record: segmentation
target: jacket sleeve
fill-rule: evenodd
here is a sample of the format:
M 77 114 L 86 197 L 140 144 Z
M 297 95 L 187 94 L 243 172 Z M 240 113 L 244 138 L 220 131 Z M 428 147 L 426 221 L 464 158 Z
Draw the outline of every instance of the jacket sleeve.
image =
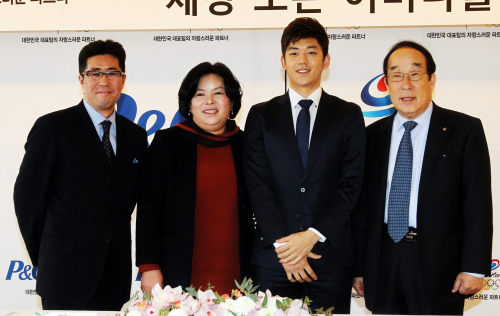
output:
M 166 174 L 165 167 L 167 163 L 164 151 L 163 138 L 161 133 L 157 132 L 150 146 L 146 152 L 145 158 L 141 167 L 140 186 L 140 195 L 137 208 L 136 237 L 136 265 L 139 266 L 143 264 L 160 264 L 161 260 L 162 242 L 161 243 L 162 233 L 161 221 L 165 205 L 165 196 L 166 192 L 164 175 Z
M 253 106 L 248 115 L 245 126 L 245 134 L 243 152 L 245 177 L 251 205 L 254 211 L 257 222 L 257 226 L 262 234 L 263 242 L 265 246 L 270 245 L 280 238 L 289 235 L 280 210 L 277 206 L 272 191 L 272 179 L 270 167 L 266 155 L 264 143 L 264 133 L 265 123 L 262 115 Z
M 474 120 L 465 143 L 462 162 L 462 221 L 463 225 L 462 230 L 462 256 L 461 271 L 465 272 L 485 274 L 487 277 L 491 272 L 491 257 L 493 226 L 492 211 L 491 174 L 489 153 L 483 128 L 479 118 Z
M 56 134 L 47 117 L 41 117 L 35 123 L 28 136 L 27 142 L 25 146 L 25 154 L 15 183 L 14 192 L 14 206 L 20 229 L 22 235 L 29 255 L 34 266 L 38 266 L 38 261 L 39 249 L 47 210 L 48 200 L 51 188 L 51 176 L 54 171 L 57 156 L 56 149 Z
M 365 157 L 365 146 L 366 136 L 363 117 L 360 108 L 356 106 L 356 110 L 350 112 L 343 139 L 343 147 L 338 149 L 342 151 L 342 163 L 337 187 L 334 194 L 323 206 L 319 211 L 312 225 L 316 229 L 324 235 L 330 241 L 335 240 L 337 236 L 346 223 L 350 220 L 351 214 L 358 200 L 363 180 Z

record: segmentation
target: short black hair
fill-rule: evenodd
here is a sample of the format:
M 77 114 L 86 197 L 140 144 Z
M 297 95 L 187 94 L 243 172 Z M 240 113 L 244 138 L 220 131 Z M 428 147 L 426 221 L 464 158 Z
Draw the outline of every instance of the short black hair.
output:
M 426 60 L 426 64 L 427 74 L 431 75 L 435 73 L 436 69 L 436 65 L 432 56 L 430 52 L 424 47 L 420 44 L 413 41 L 404 40 L 406 41 L 401 41 L 392 46 L 392 47 L 387 54 L 384 59 L 383 64 L 383 68 L 384 74 L 387 78 L 388 71 L 387 66 L 388 68 L 388 61 L 392 53 L 401 48 L 411 48 L 416 50 L 422 53 Z M 429 75 L 429 81 L 431 78 Z
M 226 94 L 232 103 L 232 110 L 229 117 L 231 119 L 235 118 L 241 107 L 242 90 L 239 82 L 227 66 L 219 62 L 212 64 L 209 62 L 203 62 L 191 69 L 185 77 L 182 82 L 178 92 L 179 104 L 179 112 L 186 118 L 190 118 L 189 114 L 190 110 L 191 101 L 195 94 L 200 80 L 204 76 L 210 74 L 214 74 L 222 78 Z
M 113 56 L 117 58 L 122 72 L 125 72 L 125 64 L 126 54 L 123 46 L 119 43 L 109 39 L 105 41 L 101 40 L 92 42 L 88 44 L 82 48 L 79 54 L 78 60 L 79 64 L 79 72 L 80 74 L 84 72 L 87 66 L 87 62 L 88 58 L 98 55 L 104 55 L 108 54 Z
M 289 45 L 297 42 L 302 39 L 307 38 L 313 38 L 317 40 L 322 49 L 324 59 L 328 53 L 329 41 L 328 36 L 324 28 L 316 19 L 308 17 L 300 17 L 292 21 L 284 30 L 281 39 L 281 45 L 282 55 L 285 56 L 286 50 Z

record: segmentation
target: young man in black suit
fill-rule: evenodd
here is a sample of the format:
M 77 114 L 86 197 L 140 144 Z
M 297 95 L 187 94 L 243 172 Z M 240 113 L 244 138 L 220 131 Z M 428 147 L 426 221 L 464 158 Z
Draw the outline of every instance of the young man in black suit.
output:
M 436 80 L 436 66 L 432 56 L 427 49 L 415 42 L 404 41 L 395 44 L 384 59 L 384 71 L 391 99 L 397 111 L 394 115 L 380 120 L 367 127 L 367 154 L 365 187 L 362 202 L 366 215 L 367 233 L 362 276 L 355 279 L 354 287 L 361 295 L 365 294 L 367 307 L 376 314 L 463 314 L 464 298 L 481 290 L 483 286 L 483 277 L 490 274 L 492 235 L 492 202 L 489 154 L 481 120 L 464 114 L 439 107 L 431 100 Z
M 147 147 L 146 131 L 116 113 L 115 106 L 125 83 L 125 52 L 121 44 L 110 40 L 104 41 L 99 40 L 84 46 L 79 55 L 79 79 L 85 97 L 78 105 L 42 116 L 35 123 L 29 134 L 25 147 L 26 151 L 16 182 L 14 192 L 15 209 L 21 232 L 33 265 L 38 267 L 36 292 L 41 296 L 43 309 L 72 310 L 119 310 L 130 297 L 131 275 L 131 240 L 130 219 L 136 203 L 139 164 Z
M 257 267 L 257 284 L 275 294 L 296 298 L 307 296 L 313 301 L 312 308 L 335 306 L 335 313 L 349 313 L 353 266 L 355 262 L 354 243 L 351 224 L 351 214 L 361 188 L 364 162 L 365 134 L 362 114 L 358 106 L 328 94 L 321 89 L 321 76 L 324 69 L 328 68 L 330 61 L 328 50 L 329 41 L 325 29 L 313 18 L 298 18 L 289 24 L 283 32 L 281 43 L 282 50 L 281 63 L 290 80 L 290 90 L 283 95 L 253 106 L 249 112 L 245 127 L 244 155 L 246 176 L 251 203 L 256 216 L 257 230 L 252 261 Z

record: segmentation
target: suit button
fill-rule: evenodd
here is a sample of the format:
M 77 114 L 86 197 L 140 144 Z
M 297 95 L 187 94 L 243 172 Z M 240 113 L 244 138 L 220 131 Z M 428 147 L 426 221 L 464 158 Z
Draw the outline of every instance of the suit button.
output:
M 260 240 L 263 241 L 264 239 L 264 237 L 260 237 Z
M 300 218 L 301 216 L 301 214 L 300 213 L 296 213 L 295 216 L 296 218 Z
M 306 190 L 303 186 L 301 189 L 300 187 L 300 192 L 304 193 L 305 191 L 306 193 Z

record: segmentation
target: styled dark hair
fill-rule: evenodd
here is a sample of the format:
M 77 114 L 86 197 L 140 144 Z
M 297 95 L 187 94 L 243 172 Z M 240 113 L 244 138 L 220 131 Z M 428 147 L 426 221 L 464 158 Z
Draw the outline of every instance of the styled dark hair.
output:
M 383 68 L 384 74 L 387 78 L 388 71 L 387 66 L 388 68 L 388 61 L 392 53 L 401 48 L 412 48 L 421 52 L 424 56 L 426 60 L 426 64 L 427 74 L 431 75 L 435 73 L 436 69 L 436 65 L 432 56 L 430 52 L 424 47 L 420 44 L 412 41 L 402 41 L 395 44 L 389 51 L 385 57 L 383 63 Z M 429 81 L 431 78 L 429 75 Z
M 179 89 L 178 95 L 179 101 L 179 112 L 186 118 L 190 118 L 189 114 L 190 110 L 191 101 L 195 94 L 201 77 L 209 74 L 213 74 L 217 75 L 223 79 L 225 91 L 226 94 L 232 103 L 232 110 L 228 118 L 232 119 L 236 117 L 241 107 L 242 90 L 238 81 L 228 67 L 222 63 L 218 62 L 213 64 L 209 62 L 204 62 L 199 64 L 190 70 L 183 80 Z
M 328 36 L 324 28 L 316 19 L 308 17 L 300 17 L 292 21 L 284 30 L 281 39 L 281 45 L 282 55 L 285 56 L 286 49 L 291 43 L 295 43 L 300 40 L 306 38 L 313 38 L 317 40 L 322 49 L 324 59 L 328 53 L 329 41 Z
M 82 48 L 79 54 L 78 60 L 79 64 L 79 73 L 83 73 L 87 66 L 87 62 L 88 58 L 98 55 L 104 55 L 108 54 L 113 56 L 117 58 L 122 72 L 125 72 L 125 64 L 126 54 L 123 46 L 119 43 L 109 39 L 105 41 L 101 40 L 92 42 L 88 44 Z

